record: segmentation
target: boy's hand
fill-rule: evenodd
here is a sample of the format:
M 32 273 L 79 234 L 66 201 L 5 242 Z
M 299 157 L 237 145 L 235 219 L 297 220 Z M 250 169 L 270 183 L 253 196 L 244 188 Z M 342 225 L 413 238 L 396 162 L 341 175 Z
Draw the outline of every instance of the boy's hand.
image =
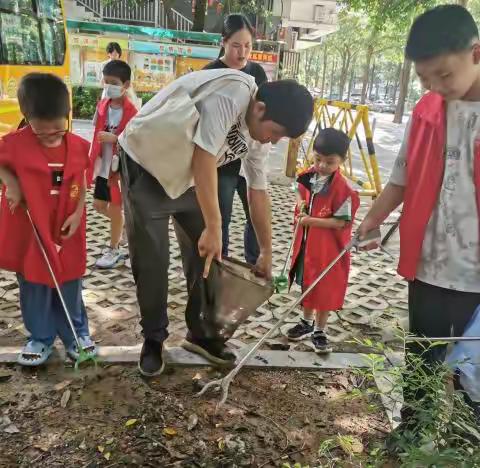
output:
M 301 226 L 309 226 L 312 219 L 312 217 L 304 213 L 300 213 L 298 221 Z
M 198 242 L 198 249 L 201 257 L 206 258 L 203 276 L 204 278 L 208 277 L 209 272 L 213 258 L 221 262 L 222 246 L 222 231 L 220 226 L 216 227 L 206 227 L 203 231 Z
M 263 277 L 267 279 L 272 279 L 272 257 L 271 253 L 260 253 L 255 266 L 254 270 L 257 275 Z
M 117 135 L 114 134 L 109 132 L 101 131 L 99 131 L 97 136 L 100 143 L 116 143 L 118 139 Z
M 62 239 L 66 240 L 73 236 L 77 230 L 80 225 L 83 212 L 78 213 L 74 213 L 67 218 L 61 229 L 62 233 Z
M 360 225 L 356 233 L 360 241 L 364 240 L 368 233 L 378 228 L 379 224 L 371 219 L 367 216 Z M 364 246 L 360 247 L 360 250 L 372 250 L 378 248 L 379 246 L 378 242 L 373 241 Z
M 12 177 L 6 185 L 6 198 L 11 212 L 13 213 L 17 207 L 23 200 L 23 194 L 19 183 L 17 177 Z

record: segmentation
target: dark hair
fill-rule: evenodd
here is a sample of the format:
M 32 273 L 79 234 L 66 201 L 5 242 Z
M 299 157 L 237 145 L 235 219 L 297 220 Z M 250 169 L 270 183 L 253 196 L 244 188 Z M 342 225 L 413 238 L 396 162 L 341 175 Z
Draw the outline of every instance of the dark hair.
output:
M 119 54 L 120 58 L 122 54 L 122 50 L 120 46 L 117 42 L 111 42 L 107 45 L 106 49 L 106 53 L 109 54 L 113 53 L 115 51 Z
M 22 114 L 29 120 L 34 118 L 48 120 L 52 120 L 65 117 L 68 118 L 70 111 L 70 98 L 68 89 L 64 82 L 58 77 L 52 74 L 34 72 L 28 74 L 23 77 L 18 87 L 17 96 Z
M 478 39 L 479 35 L 478 28 L 471 14 L 461 5 L 441 5 L 426 12 L 419 16 L 414 22 L 410 30 L 405 51 L 406 57 L 415 62 L 430 59 L 444 54 L 460 52 L 467 50 L 471 47 L 473 40 Z
M 112 60 L 107 62 L 104 67 L 102 72 L 104 76 L 112 76 L 120 79 L 124 83 L 131 80 L 131 69 L 129 65 L 125 62 L 121 60 Z
M 287 131 L 287 135 L 292 138 L 296 138 L 305 133 L 312 119 L 314 105 L 312 97 L 307 88 L 293 80 L 278 80 L 280 81 L 268 82 L 260 86 L 256 95 L 256 100 L 264 103 L 266 108 L 263 120 L 270 120 L 284 127 Z
M 254 39 L 255 33 L 254 29 L 251 23 L 247 17 L 241 14 L 232 14 L 225 17 L 222 30 L 222 37 L 224 41 L 229 39 L 236 33 L 244 29 L 248 30 Z M 219 58 L 224 55 L 225 49 L 222 45 L 219 55 Z
M 347 152 L 350 145 L 350 139 L 344 131 L 329 127 L 330 128 L 321 129 L 315 139 L 313 146 L 314 151 L 318 154 L 325 156 L 337 155 L 344 159 L 346 158 Z

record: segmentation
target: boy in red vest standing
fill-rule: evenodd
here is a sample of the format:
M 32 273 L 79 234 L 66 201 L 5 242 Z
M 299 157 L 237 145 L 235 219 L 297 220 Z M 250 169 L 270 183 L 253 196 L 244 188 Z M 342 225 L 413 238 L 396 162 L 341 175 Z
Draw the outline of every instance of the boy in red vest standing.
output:
M 18 90 L 18 102 L 28 125 L 0 140 L 0 178 L 4 184 L 0 207 L 0 268 L 16 272 L 20 291 L 20 305 L 24 324 L 31 336 L 17 359 L 19 363 L 26 366 L 35 366 L 43 364 L 51 354 L 56 336 L 60 337 L 64 344 L 68 355 L 73 359 L 78 359 L 78 350 L 44 258 L 34 236 L 34 232 L 24 209 L 28 209 L 45 249 L 61 289 L 74 326 L 82 346 L 87 353 L 95 354 L 95 346 L 89 336 L 88 321 L 82 297 L 82 278 L 86 266 L 85 195 L 86 187 L 85 172 L 88 166 L 88 142 L 68 131 L 68 118 L 70 111 L 70 99 L 67 87 L 58 77 L 48 74 L 32 73 L 23 77 Z
M 112 60 L 104 66 L 103 72 L 104 90 L 105 98 L 99 102 L 94 119 L 95 130 L 90 155 L 92 163 L 91 168 L 95 179 L 94 200 L 94 208 L 100 213 L 108 217 L 110 221 L 110 245 L 104 251 L 102 257 L 97 260 L 96 267 L 105 269 L 113 268 L 124 258 L 119 247 L 124 225 L 124 218 L 122 208 L 122 200 L 118 170 L 119 166 L 119 160 L 117 154 L 117 141 L 118 137 L 132 117 L 136 116 L 137 110 L 125 94 L 130 85 L 131 70 L 128 64 L 120 60 Z
M 359 196 L 350 186 L 339 170 L 340 166 L 344 161 L 351 141 L 346 134 L 334 128 L 327 128 L 319 131 L 314 143 L 314 165 L 298 177 L 297 205 L 296 212 L 300 224 L 295 241 L 290 274 L 290 283 L 296 281 L 305 291 L 319 275 L 350 241 L 353 221 L 359 205 Z M 342 258 L 304 300 L 302 304 L 304 315 L 297 324 L 286 333 L 290 340 L 299 341 L 310 334 L 316 353 L 331 353 L 325 329 L 330 311 L 342 309 L 347 286 L 350 267 L 350 256 L 347 252 Z M 300 208 L 307 207 L 306 212 Z
M 460 5 L 443 5 L 426 12 L 417 18 L 411 29 L 406 47 L 406 56 L 414 62 L 417 73 L 423 85 L 428 91 L 415 107 L 399 154 L 389 182 L 359 228 L 360 237 L 379 226 L 393 210 L 403 203 L 403 209 L 400 224 L 400 258 L 398 272 L 409 281 L 409 313 L 410 331 L 415 335 L 430 337 L 460 336 L 480 302 L 480 47 L 478 28 L 470 13 Z M 436 346 L 426 351 L 420 345 L 413 343 L 408 346 L 410 353 L 421 354 L 428 369 L 445 358 L 446 346 Z M 423 397 L 418 393 L 411 396 L 406 388 L 404 413 L 404 424 L 414 420 L 408 409 L 408 402 Z

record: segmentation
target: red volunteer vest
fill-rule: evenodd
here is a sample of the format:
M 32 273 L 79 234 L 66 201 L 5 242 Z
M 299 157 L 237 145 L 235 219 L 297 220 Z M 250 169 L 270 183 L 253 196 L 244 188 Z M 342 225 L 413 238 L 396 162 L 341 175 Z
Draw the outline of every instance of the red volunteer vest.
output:
M 91 162 L 87 177 L 88 183 L 91 183 L 96 160 L 101 157 L 102 153 L 101 143 L 98 140 L 98 133 L 105 130 L 108 118 L 108 110 L 111 99 L 107 98 L 100 101 L 97 106 L 95 127 L 94 134 L 90 150 L 90 158 Z M 136 108 L 126 96 L 123 98 L 123 112 L 121 121 L 115 132 L 116 135 L 120 135 L 128 123 L 138 112 Z
M 84 183 L 84 175 L 88 165 L 88 142 L 80 137 L 69 133 L 65 134 L 66 148 L 66 156 L 63 179 L 57 204 L 53 202 L 50 192 L 52 185 L 52 174 L 46 157 L 37 138 L 29 126 L 4 137 L 5 149 L 12 156 L 10 168 L 17 176 L 32 218 L 42 240 L 59 283 L 82 278 L 86 267 L 86 232 L 85 211 L 78 229 L 72 237 L 64 241 L 61 238 L 61 228 L 65 221 L 77 208 L 81 189 Z M 55 287 L 44 259 L 35 239 L 31 225 L 23 208 L 18 207 L 12 215 L 6 200 L 4 186 L 0 206 L 0 268 L 20 273 L 27 281 Z M 62 246 L 58 252 L 55 244 Z
M 322 272 L 350 241 L 353 223 L 353 217 L 351 222 L 347 223 L 345 227 L 339 230 L 316 228 L 308 228 L 304 247 L 303 290 L 307 289 Z M 303 301 L 303 306 L 320 311 L 329 311 L 342 309 L 347 286 L 350 267 L 350 254 L 346 253 Z M 327 193 L 315 194 L 310 215 L 317 218 L 329 218 L 338 210 L 349 196 L 352 201 L 352 216 L 354 217 L 360 203 L 358 193 L 351 188 L 346 180 L 338 170 L 333 176 Z M 309 179 L 315 172 L 311 169 L 299 175 L 299 193 L 306 202 L 307 206 L 310 206 L 311 193 Z M 295 241 L 291 266 L 295 265 L 302 246 L 305 227 L 299 227 Z M 294 267 L 290 272 L 290 282 L 293 281 Z
M 400 257 L 398 269 L 399 274 L 409 280 L 413 280 L 416 275 L 417 268 L 421 253 L 426 228 L 438 199 L 442 184 L 445 164 L 446 128 L 446 108 L 444 100 L 440 95 L 433 93 L 428 93 L 419 101 L 413 112 L 409 136 L 406 168 L 407 174 L 403 209 L 400 224 Z M 477 208 L 480 218 L 480 142 L 476 142 L 474 150 L 474 183 L 476 188 Z

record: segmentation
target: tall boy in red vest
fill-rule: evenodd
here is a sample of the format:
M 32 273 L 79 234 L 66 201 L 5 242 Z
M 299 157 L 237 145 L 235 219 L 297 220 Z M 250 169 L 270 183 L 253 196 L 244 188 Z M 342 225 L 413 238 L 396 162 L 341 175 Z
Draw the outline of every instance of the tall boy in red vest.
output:
M 359 228 L 361 236 L 380 225 L 390 213 L 403 202 L 403 208 L 400 225 L 400 258 L 398 272 L 409 281 L 409 308 L 410 330 L 415 335 L 430 337 L 460 336 L 480 302 L 480 46 L 478 29 L 470 13 L 460 5 L 443 5 L 428 11 L 416 19 L 411 29 L 406 48 L 406 56 L 414 62 L 417 73 L 424 87 L 429 91 L 415 107 L 398 157 L 389 182 Z M 445 358 L 446 346 L 435 346 L 426 352 L 418 345 L 412 344 L 409 351 L 423 356 L 427 369 Z M 413 414 L 403 411 L 404 422 L 408 422 Z M 422 397 L 417 395 L 404 395 L 405 399 Z
M 359 205 L 359 197 L 339 171 L 340 166 L 344 161 L 351 141 L 345 133 L 333 128 L 327 128 L 319 131 L 314 143 L 314 166 L 298 176 L 297 206 L 296 213 L 300 224 L 294 244 L 290 282 L 296 281 L 305 291 L 326 267 L 350 241 L 353 221 L 354 217 Z M 350 267 L 350 257 L 347 252 L 342 258 L 304 300 L 302 304 L 304 315 L 297 324 L 287 332 L 288 339 L 296 341 L 311 335 L 312 342 L 317 353 L 327 353 L 331 351 L 325 331 L 329 313 L 342 308 L 347 287 Z M 306 214 L 300 207 L 306 206 Z
M 108 217 L 110 221 L 110 244 L 103 253 L 102 257 L 97 260 L 96 267 L 106 269 L 115 267 L 124 257 L 119 248 L 124 225 L 124 218 L 122 208 L 122 199 L 120 187 L 120 180 L 118 171 L 119 161 L 117 154 L 117 143 L 118 135 L 122 132 L 126 125 L 138 111 L 125 94 L 130 85 L 131 70 L 128 64 L 120 60 L 112 60 L 103 67 L 104 93 L 106 97 L 99 102 L 94 119 L 95 130 L 90 155 L 92 162 L 92 169 L 95 180 L 94 199 L 94 207 L 100 213 Z
M 23 77 L 18 90 L 18 102 L 28 125 L 20 130 L 5 136 L 0 142 L 0 178 L 4 183 L 0 207 L 0 267 L 17 273 L 20 291 L 20 305 L 24 324 L 31 336 L 17 359 L 19 363 L 26 366 L 36 366 L 44 363 L 51 354 L 56 336 L 60 337 L 64 344 L 68 355 L 73 359 L 78 358 L 78 350 L 47 266 L 34 236 L 34 232 L 24 209 L 28 209 L 44 246 L 61 289 L 74 326 L 82 346 L 88 353 L 95 354 L 95 347 L 89 335 L 88 322 L 82 295 L 82 278 L 86 265 L 85 202 L 85 172 L 88 166 L 88 142 L 68 131 L 68 118 L 70 111 L 70 97 L 66 86 L 58 77 L 48 74 L 32 73 Z

